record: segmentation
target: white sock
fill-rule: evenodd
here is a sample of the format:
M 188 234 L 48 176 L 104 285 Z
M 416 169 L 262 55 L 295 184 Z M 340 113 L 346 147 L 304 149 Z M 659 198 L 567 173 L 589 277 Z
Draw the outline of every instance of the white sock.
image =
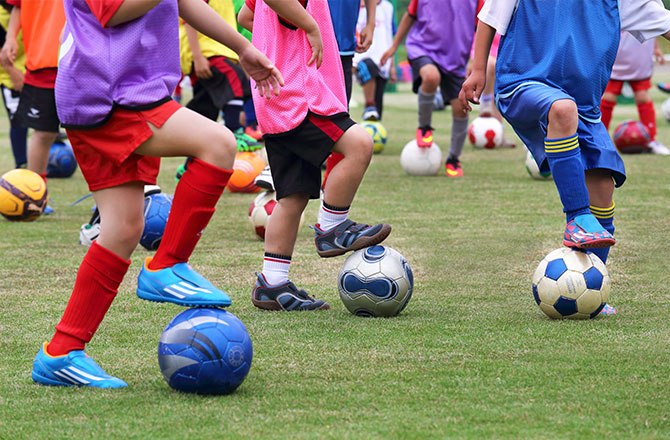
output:
M 318 222 L 321 230 L 326 231 L 331 229 L 337 226 L 346 220 L 349 212 L 349 207 L 342 208 L 340 207 L 336 207 L 326 204 L 322 199 L 318 216 Z
M 263 276 L 269 285 L 273 286 L 274 285 L 282 284 L 288 281 L 288 274 L 291 261 L 291 257 L 277 254 L 265 253 L 264 257 L 262 273 Z

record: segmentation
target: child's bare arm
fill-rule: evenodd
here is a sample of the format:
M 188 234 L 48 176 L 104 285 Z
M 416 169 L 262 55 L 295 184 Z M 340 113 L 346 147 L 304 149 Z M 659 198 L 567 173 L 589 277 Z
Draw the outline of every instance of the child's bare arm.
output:
M 107 23 L 106 26 L 110 27 L 130 21 L 140 17 L 149 11 L 161 2 L 163 0 L 124 0 L 117 10 Z
M 249 41 L 233 28 L 207 4 L 201 0 L 180 0 L 179 5 L 180 16 L 196 30 L 234 50 L 240 56 L 240 63 L 249 76 L 253 78 L 259 90 L 260 95 L 269 97 L 273 91 L 276 96 L 279 92 L 279 87 L 284 85 L 283 76 L 267 57 L 251 45 Z
M 207 79 L 212 77 L 212 73 L 210 68 L 209 61 L 203 54 L 200 47 L 197 31 L 192 26 L 185 22 L 184 27 L 189 47 L 191 51 L 193 59 L 193 69 L 197 77 L 203 79 Z
M 240 10 L 237 17 L 239 25 L 251 32 L 253 31 L 253 23 L 254 13 L 245 3 Z
M 397 50 L 399 46 L 404 40 L 408 34 L 410 30 L 416 21 L 408 12 L 406 11 L 401 20 L 399 25 L 391 47 L 383 54 L 379 64 L 384 65 L 388 59 L 394 55 Z
M 367 17 L 366 26 L 361 30 L 360 35 L 360 40 L 358 46 L 357 44 L 356 52 L 362 53 L 368 50 L 372 43 L 375 25 L 376 23 L 376 12 L 377 0 L 365 0 L 365 5 Z
M 307 64 L 310 65 L 316 61 L 317 68 L 320 68 L 323 58 L 323 43 L 318 25 L 314 19 L 297 0 L 265 0 L 265 3 L 279 15 L 283 18 L 306 32 L 308 40 L 312 49 L 312 55 Z
M 14 6 L 11 12 L 8 27 L 6 34 L 6 39 L 1 51 L 0 52 L 0 64 L 6 68 L 13 66 L 18 49 L 18 45 L 16 37 L 21 27 L 21 22 L 20 18 L 21 14 L 21 8 Z
M 459 95 L 459 99 L 466 110 L 471 111 L 470 102 L 478 104 L 480 96 L 486 84 L 486 73 L 489 54 L 492 42 L 496 32 L 494 28 L 480 20 L 477 29 L 475 41 L 475 50 L 474 59 L 472 65 L 472 71 L 463 84 Z

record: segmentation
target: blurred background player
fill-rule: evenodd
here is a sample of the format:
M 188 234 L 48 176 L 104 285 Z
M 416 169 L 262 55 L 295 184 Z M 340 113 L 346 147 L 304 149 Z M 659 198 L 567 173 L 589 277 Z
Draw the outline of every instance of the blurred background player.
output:
M 13 6 L 10 18 L 5 42 L 0 53 L 0 63 L 7 69 L 15 63 L 18 52 L 17 34 L 22 31 L 26 60 L 26 71 L 18 107 L 13 119 L 21 126 L 34 129 L 28 142 L 27 168 L 41 175 L 46 182 L 47 167 L 50 149 L 57 137 L 59 129 L 59 121 L 55 105 L 54 90 L 58 64 L 59 42 L 65 19 L 62 1 L 27 0 L 7 0 L 8 4 Z M 45 215 L 53 211 L 51 207 L 46 206 Z
M 621 37 L 615 62 L 612 69 L 612 73 L 606 89 L 602 97 L 600 107 L 603 125 L 608 129 L 610 124 L 614 108 L 617 102 L 617 97 L 621 94 L 623 85 L 625 81 L 629 83 L 634 93 L 634 99 L 641 123 L 645 126 L 650 136 L 649 149 L 653 154 L 670 155 L 670 150 L 656 139 L 656 115 L 653 102 L 649 92 L 652 86 L 651 80 L 655 60 L 661 64 L 665 63 L 663 56 L 656 39 L 651 39 L 641 43 L 632 35 L 627 32 L 621 32 Z
M 32 380 L 44 385 L 119 388 L 127 386 L 125 382 L 106 373 L 83 350 L 95 333 L 114 299 L 130 264 L 129 258 L 137 245 L 144 226 L 144 184 L 155 184 L 161 157 L 190 155 L 193 160 L 177 185 L 163 238 L 155 255 L 146 259 L 138 277 L 137 294 L 142 299 L 185 306 L 224 307 L 230 304 L 230 298 L 193 269 L 187 262 L 212 214 L 230 176 L 236 150 L 235 137 L 225 127 L 181 106 L 170 98 L 181 76 L 179 57 L 179 15 L 195 28 L 234 50 L 248 73 L 256 78 L 260 94 L 270 93 L 270 85 L 278 93 L 281 75 L 263 55 L 201 0 L 64 0 L 67 17 L 55 93 L 58 111 L 101 216 L 100 234 L 90 247 L 79 269 L 72 294 L 53 338 L 40 349 L 33 363 Z M 94 52 L 80 46 L 96 47 Z
M 392 44 L 395 31 L 394 6 L 387 0 L 378 0 L 376 5 L 374 34 L 372 39 L 372 43 L 367 51 L 360 53 L 354 53 L 353 64 L 355 75 L 363 90 L 365 106 L 362 116 L 363 120 L 381 120 L 383 109 L 383 98 L 387 82 L 395 83 L 397 79 L 393 58 L 389 59 L 385 64 L 381 65 L 380 61 L 383 54 Z M 359 32 L 364 30 L 367 25 L 367 15 L 359 14 L 357 28 Z M 361 1 L 361 9 L 365 2 Z
M 13 64 L 6 67 L 0 65 L 0 87 L 5 108 L 10 121 L 9 136 L 16 168 L 25 168 L 27 164 L 26 142 L 28 129 L 13 119 L 19 105 L 20 92 L 23 86 L 23 79 L 25 71 L 25 56 L 21 32 L 17 36 L 17 53 L 16 58 Z M 4 0 L 0 2 L 0 45 L 4 45 L 10 14 L 12 7 Z
M 353 57 L 355 53 L 361 53 L 367 51 L 372 43 L 374 31 L 377 0 L 364 0 L 366 15 L 366 26 L 356 32 L 360 9 L 360 0 L 327 0 L 339 52 L 345 86 L 346 95 L 347 111 L 351 100 L 352 90 Z M 323 182 L 324 188 L 331 171 L 343 157 L 338 153 L 334 152 L 327 158 Z
M 406 48 L 413 75 L 413 91 L 418 94 L 418 127 L 416 133 L 416 142 L 419 147 L 430 147 L 433 142 L 432 114 L 434 109 L 435 95 L 439 87 L 445 103 L 452 106 L 452 120 L 450 149 L 445 165 L 447 177 L 457 178 L 463 176 L 460 158 L 468 131 L 468 115 L 458 98 L 461 87 L 464 81 L 475 29 L 477 0 L 411 0 L 407 12 L 403 15 L 392 45 L 382 56 L 381 65 L 394 55 L 402 41 L 407 37 Z
M 273 211 L 266 229 L 263 268 L 252 291 L 252 303 L 260 309 L 293 311 L 329 309 L 328 303 L 311 297 L 305 290 L 299 289 L 290 281 L 288 275 L 301 215 L 310 199 L 319 199 L 321 184 L 321 164 L 332 150 L 342 154 L 343 158 L 331 171 L 320 206 L 318 223 L 314 227 L 317 253 L 322 257 L 331 257 L 384 241 L 392 229 L 387 223 L 370 226 L 356 223 L 348 219 L 349 208 L 371 159 L 373 150 L 372 139 L 364 129 L 351 120 L 347 112 L 345 88 L 337 46 L 328 9 L 323 7 L 323 2 L 300 0 L 247 0 L 239 15 L 239 22 L 248 29 L 253 29 L 254 46 L 266 48 L 268 55 L 285 77 L 286 83 L 279 99 L 265 100 L 252 88 L 259 122 L 263 133 L 278 202 Z
M 492 40 L 496 31 L 502 35 L 496 67 L 495 93 L 499 110 L 532 153 L 541 171 L 551 171 L 566 217 L 563 244 L 569 247 L 590 250 L 606 263 L 610 246 L 615 245 L 613 188 L 623 185 L 626 178 L 624 164 L 600 118 L 600 101 L 609 79 L 618 48 L 621 29 L 628 30 L 640 41 L 662 35 L 670 39 L 670 13 L 657 0 L 622 0 L 618 2 L 584 2 L 580 0 L 557 0 L 550 5 L 540 0 L 487 0 L 479 15 L 473 71 L 462 87 L 461 100 L 469 111 L 468 101 L 478 103 L 486 81 L 487 61 Z M 602 313 L 615 313 L 614 309 L 606 305 Z M 541 40 L 546 44 L 536 45 Z
M 262 141 L 262 134 L 259 128 L 254 108 L 253 99 L 250 97 L 243 102 L 244 117 L 244 133 L 257 141 Z M 246 38 L 251 42 L 252 36 L 250 32 L 237 23 L 237 30 Z M 233 0 L 235 11 L 235 17 L 236 17 L 244 4 L 244 0 Z

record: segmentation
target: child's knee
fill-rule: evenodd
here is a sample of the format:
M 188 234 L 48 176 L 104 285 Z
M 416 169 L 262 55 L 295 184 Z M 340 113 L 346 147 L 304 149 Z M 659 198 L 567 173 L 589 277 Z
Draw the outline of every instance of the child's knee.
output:
M 237 150 L 237 143 L 234 135 L 229 130 L 222 126 L 221 125 L 212 135 L 208 143 L 205 147 L 205 151 L 200 159 L 218 167 L 226 169 L 231 169 L 234 161 Z
M 558 125 L 563 127 L 570 126 L 575 126 L 575 130 L 578 123 L 578 111 L 576 103 L 574 101 L 567 99 L 562 99 L 554 102 L 552 105 L 549 112 L 549 123 Z

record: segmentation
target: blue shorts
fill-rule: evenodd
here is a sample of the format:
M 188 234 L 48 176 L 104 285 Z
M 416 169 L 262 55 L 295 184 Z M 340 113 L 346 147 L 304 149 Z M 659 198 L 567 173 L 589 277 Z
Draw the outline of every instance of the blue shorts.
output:
M 546 137 L 548 114 L 551 106 L 556 100 L 567 99 L 574 100 L 571 96 L 560 90 L 545 84 L 537 83 L 523 85 L 511 94 L 499 94 L 496 98 L 498 109 L 530 151 L 538 164 L 541 172 L 549 172 L 549 166 L 545 156 L 544 143 Z M 616 187 L 622 186 L 626 178 L 624 164 L 616 149 L 607 130 L 602 122 L 595 123 L 584 120 L 580 116 L 577 131 L 582 161 L 586 170 L 599 168 L 611 170 Z

